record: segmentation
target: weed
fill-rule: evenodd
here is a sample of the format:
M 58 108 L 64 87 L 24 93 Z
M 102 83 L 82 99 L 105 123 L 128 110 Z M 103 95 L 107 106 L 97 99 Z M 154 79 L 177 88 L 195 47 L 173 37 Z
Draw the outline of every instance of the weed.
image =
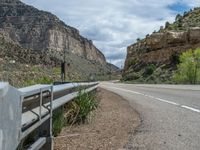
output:
M 53 69 L 53 73 L 57 75 L 60 75 L 61 73 L 61 68 L 59 67 L 54 67 Z
M 59 108 L 53 112 L 53 135 L 56 136 L 60 133 L 65 124 L 64 117 L 64 110 L 62 106 L 61 108 Z
M 85 123 L 89 117 L 92 113 L 92 111 L 96 109 L 98 107 L 99 101 L 97 98 L 96 93 L 97 92 L 93 92 L 87 93 L 83 90 L 79 90 L 79 93 L 77 98 L 76 98 L 72 101 L 68 103 L 64 106 L 55 111 L 53 115 L 53 132 L 54 136 L 57 136 L 61 131 L 64 126 L 69 125 Z
M 149 75 L 153 74 L 154 70 L 155 72 L 156 66 L 153 64 L 151 64 L 147 66 L 145 71 L 144 74 L 145 75 L 149 76 Z
M 98 102 L 95 95 L 93 94 L 95 93 L 87 93 L 83 91 L 81 91 L 80 90 L 79 95 L 75 100 L 75 103 L 78 105 L 79 109 L 79 111 L 76 118 L 74 119 L 76 119 L 75 123 L 85 123 L 85 120 L 86 122 L 88 115 L 89 117 L 90 112 L 96 109 L 98 105 Z

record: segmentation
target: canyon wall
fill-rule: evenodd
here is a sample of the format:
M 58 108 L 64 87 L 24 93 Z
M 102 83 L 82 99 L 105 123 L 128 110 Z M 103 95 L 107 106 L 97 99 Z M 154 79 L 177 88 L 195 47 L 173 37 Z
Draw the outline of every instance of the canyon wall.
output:
M 92 41 L 87 39 L 80 35 L 78 30 L 65 24 L 65 23 L 61 21 L 54 15 L 48 12 L 41 11 L 31 6 L 29 6 L 17 0 L 1 0 L 0 5 L 0 33 L 4 35 L 8 39 L 25 48 L 31 49 L 37 51 L 42 51 L 51 50 L 60 52 L 67 51 L 84 58 L 93 61 L 97 62 L 104 65 L 106 64 L 106 60 L 104 56 L 94 45 Z

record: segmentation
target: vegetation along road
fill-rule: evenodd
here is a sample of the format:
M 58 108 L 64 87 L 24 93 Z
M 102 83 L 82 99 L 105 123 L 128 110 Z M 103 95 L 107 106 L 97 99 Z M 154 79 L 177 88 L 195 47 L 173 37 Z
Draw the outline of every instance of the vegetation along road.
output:
M 142 121 L 140 126 L 137 130 L 135 135 L 131 139 L 128 145 L 128 149 L 134 149 L 167 150 L 178 150 L 176 149 L 185 150 L 200 150 L 200 85 L 193 86 L 189 85 L 154 85 L 120 84 L 116 83 L 102 82 L 100 86 L 106 89 L 116 93 L 120 95 L 129 101 L 131 106 L 139 113 Z

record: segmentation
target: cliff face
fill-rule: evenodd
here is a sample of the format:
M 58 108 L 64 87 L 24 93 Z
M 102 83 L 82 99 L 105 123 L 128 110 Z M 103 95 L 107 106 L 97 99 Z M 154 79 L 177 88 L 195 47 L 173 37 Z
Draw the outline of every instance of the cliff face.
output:
M 6 38 L 11 40 L 25 48 L 31 49 L 37 51 L 53 50 L 54 51 L 62 52 L 65 50 L 74 54 L 85 58 L 89 60 L 95 61 L 101 64 L 107 64 L 104 55 L 95 47 L 91 41 L 85 38 L 80 35 L 78 30 L 69 26 L 68 26 L 61 21 L 54 15 L 50 13 L 39 10 L 31 6 L 26 5 L 18 0 L 0 0 L 0 31 Z
M 147 35 L 145 39 L 141 40 L 127 48 L 127 57 L 125 63 L 124 72 L 124 76 L 128 76 L 132 79 L 129 75 L 134 72 L 139 72 L 143 75 L 145 75 L 145 71 L 148 66 L 152 64 L 157 68 L 161 66 L 165 66 L 165 69 L 174 70 L 178 58 L 181 53 L 190 49 L 195 49 L 200 47 L 200 8 L 196 8 L 189 12 L 184 14 L 184 16 L 177 15 L 176 21 L 172 24 L 166 23 L 165 29 L 161 28 L 160 31 L 154 33 L 150 35 Z
M 32 51 L 34 50 L 24 48 L 17 44 L 12 41 L 10 41 L 2 35 L 0 33 L 0 80 L 7 81 L 11 84 L 17 87 L 21 87 L 30 85 L 34 84 L 38 84 L 45 83 L 43 84 L 51 83 L 54 81 L 60 81 L 60 71 L 61 73 L 60 64 L 60 56 L 63 55 L 56 51 Z M 93 79 L 105 79 L 105 76 L 110 73 L 110 64 L 103 65 L 97 62 L 88 60 L 83 57 L 80 57 L 70 52 L 67 52 L 66 59 L 69 65 L 66 69 L 66 81 L 87 81 Z M 112 67 L 112 72 L 119 68 Z
M 127 53 L 127 58 L 125 64 L 125 70 L 129 69 L 129 67 L 135 67 L 132 65 L 135 65 L 138 63 L 144 63 L 148 64 L 151 63 L 158 64 L 162 64 L 166 63 L 169 64 L 171 60 L 172 55 L 177 53 L 179 54 L 189 49 L 194 49 L 200 47 L 200 28 L 192 28 L 187 31 L 181 31 L 177 32 L 175 31 L 169 31 L 162 33 L 155 33 L 153 34 L 141 41 L 128 47 L 127 49 L 128 55 Z M 133 62 L 135 61 L 135 64 L 130 63 Z

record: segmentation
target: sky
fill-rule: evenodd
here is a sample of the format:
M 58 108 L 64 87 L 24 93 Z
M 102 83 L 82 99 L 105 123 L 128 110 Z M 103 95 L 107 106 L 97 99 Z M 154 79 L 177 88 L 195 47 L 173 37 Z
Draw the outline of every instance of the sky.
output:
M 173 22 L 175 18 L 176 14 L 185 12 L 194 7 L 200 7 L 200 0 L 22 0 L 22 1 L 39 9 L 42 10 L 48 11 L 56 15 L 63 21 L 68 25 L 72 26 L 76 28 L 80 31 L 80 34 L 89 39 L 92 40 L 96 47 L 103 52 L 106 57 L 107 61 L 113 63 L 119 67 L 123 67 L 126 56 L 126 50 L 128 46 L 136 42 L 136 38 L 144 38 L 147 34 L 151 34 L 154 30 L 158 30 L 160 26 L 164 26 L 166 21 Z

